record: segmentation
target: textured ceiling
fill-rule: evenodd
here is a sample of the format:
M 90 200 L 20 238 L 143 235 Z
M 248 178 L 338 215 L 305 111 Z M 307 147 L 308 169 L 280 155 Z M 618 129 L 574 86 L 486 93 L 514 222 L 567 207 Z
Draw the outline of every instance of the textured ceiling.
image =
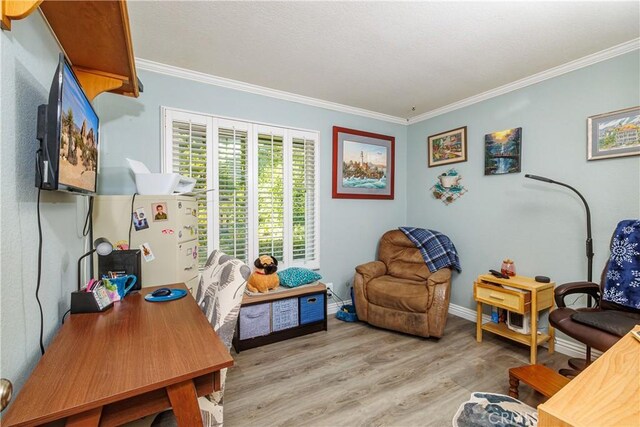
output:
M 640 36 L 640 2 L 279 2 L 256 2 L 130 1 L 128 5 L 135 53 L 137 57 L 253 84 L 405 118 L 415 116 L 636 38 Z

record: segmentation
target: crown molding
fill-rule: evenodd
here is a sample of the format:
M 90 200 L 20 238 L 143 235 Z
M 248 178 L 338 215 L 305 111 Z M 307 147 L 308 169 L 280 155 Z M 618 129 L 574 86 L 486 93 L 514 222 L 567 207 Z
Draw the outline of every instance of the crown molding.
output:
M 148 71 L 217 86 L 307 105 L 402 125 L 410 125 L 511 92 L 618 56 L 640 49 L 640 37 L 604 50 L 510 83 L 430 111 L 407 119 L 359 108 L 260 86 L 157 62 L 141 58 L 135 58 L 137 68 Z
M 148 71 L 217 86 L 297 103 L 355 115 L 379 120 L 396 124 L 407 125 L 407 119 L 328 101 L 255 85 L 239 81 L 216 76 L 196 71 L 160 63 L 136 57 L 136 68 Z
M 462 108 L 508 93 L 582 68 L 640 49 L 640 37 L 612 47 L 564 64 L 499 87 L 425 113 L 409 118 L 406 124 L 410 125 Z

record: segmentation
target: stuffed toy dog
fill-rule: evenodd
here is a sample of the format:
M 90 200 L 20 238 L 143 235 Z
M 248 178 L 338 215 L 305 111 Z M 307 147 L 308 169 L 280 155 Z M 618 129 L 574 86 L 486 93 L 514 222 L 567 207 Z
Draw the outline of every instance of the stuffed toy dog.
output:
M 261 255 L 254 263 L 255 269 L 248 279 L 247 288 L 249 291 L 254 292 L 266 293 L 271 289 L 276 289 L 279 285 L 279 276 L 276 274 L 278 262 L 275 257 L 268 255 Z

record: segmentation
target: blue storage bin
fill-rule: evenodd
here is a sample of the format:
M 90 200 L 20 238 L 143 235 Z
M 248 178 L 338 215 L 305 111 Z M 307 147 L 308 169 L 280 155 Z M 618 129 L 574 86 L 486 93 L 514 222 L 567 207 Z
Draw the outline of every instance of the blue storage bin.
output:
M 307 295 L 299 298 L 300 304 L 300 324 L 306 324 L 325 320 L 325 293 L 320 293 L 318 294 Z
M 289 298 L 287 299 L 277 300 L 272 303 L 272 331 L 278 331 L 291 328 L 298 326 L 298 302 L 297 298 Z
M 241 340 L 267 335 L 271 332 L 271 320 L 270 316 L 271 312 L 269 303 L 260 304 L 242 307 L 240 311 L 239 334 Z

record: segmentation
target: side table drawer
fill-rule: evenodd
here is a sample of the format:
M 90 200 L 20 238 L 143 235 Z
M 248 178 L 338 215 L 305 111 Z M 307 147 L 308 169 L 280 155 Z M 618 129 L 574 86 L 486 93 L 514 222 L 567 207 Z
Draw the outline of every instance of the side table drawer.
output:
M 478 301 L 509 310 L 522 314 L 530 311 L 530 292 L 519 292 L 515 290 L 507 289 L 497 286 L 481 282 L 476 282 L 474 285 L 474 298 Z

